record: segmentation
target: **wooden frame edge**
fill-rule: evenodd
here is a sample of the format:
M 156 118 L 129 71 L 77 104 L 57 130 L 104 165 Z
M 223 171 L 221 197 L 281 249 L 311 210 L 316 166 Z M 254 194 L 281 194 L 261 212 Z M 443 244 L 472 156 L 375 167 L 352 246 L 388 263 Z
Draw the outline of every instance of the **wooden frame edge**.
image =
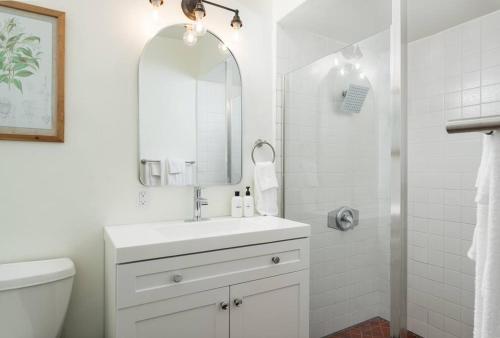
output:
M 64 143 L 65 137 L 65 50 L 65 32 L 66 16 L 65 12 L 60 11 L 38 6 L 15 1 L 0 1 L 0 7 L 5 7 L 19 10 L 41 15 L 53 17 L 57 20 L 57 71 L 56 77 L 57 99 L 57 108 L 55 116 L 57 122 L 56 135 L 41 135 L 19 134 L 0 134 L 0 140 L 21 141 L 55 142 Z

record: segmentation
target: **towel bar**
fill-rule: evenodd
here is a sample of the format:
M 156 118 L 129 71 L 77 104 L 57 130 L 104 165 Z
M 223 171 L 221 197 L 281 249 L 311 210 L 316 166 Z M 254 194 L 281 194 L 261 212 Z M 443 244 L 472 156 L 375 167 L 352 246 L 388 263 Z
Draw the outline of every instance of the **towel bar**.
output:
M 270 142 L 260 139 L 258 139 L 255 143 L 253 149 L 252 148 L 252 153 L 251 155 L 253 163 L 256 164 L 255 158 L 254 155 L 256 148 L 260 148 L 264 145 L 268 145 L 271 149 L 273 153 L 273 158 L 272 162 L 275 163 L 276 157 L 276 153 L 274 148 Z
M 492 133 L 496 130 L 500 129 L 500 116 L 490 116 L 488 117 L 473 118 L 452 120 L 447 122 L 446 129 L 449 134 L 459 133 L 476 132 L 487 132 Z
M 142 159 L 141 162 L 142 164 L 153 163 L 159 163 L 162 161 L 156 160 L 152 160 Z M 185 163 L 189 165 L 193 165 L 196 164 L 196 161 L 186 161 Z

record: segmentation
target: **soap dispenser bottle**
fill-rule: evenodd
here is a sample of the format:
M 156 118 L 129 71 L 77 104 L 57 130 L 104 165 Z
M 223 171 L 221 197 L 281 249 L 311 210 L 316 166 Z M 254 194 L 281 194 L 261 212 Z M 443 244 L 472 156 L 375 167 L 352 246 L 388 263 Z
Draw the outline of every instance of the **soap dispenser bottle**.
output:
M 241 196 L 239 191 L 235 191 L 235 194 L 232 199 L 231 212 L 231 216 L 235 218 L 239 218 L 243 217 L 243 200 Z
M 244 204 L 244 216 L 247 217 L 253 217 L 254 215 L 254 200 L 250 192 L 250 186 L 246 187 L 246 191 L 243 204 Z

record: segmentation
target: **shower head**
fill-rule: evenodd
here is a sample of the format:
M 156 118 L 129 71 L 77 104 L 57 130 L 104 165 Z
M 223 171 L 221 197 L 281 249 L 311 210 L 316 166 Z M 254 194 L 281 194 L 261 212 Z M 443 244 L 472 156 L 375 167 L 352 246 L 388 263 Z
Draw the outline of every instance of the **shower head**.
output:
M 343 92 L 344 100 L 341 108 L 343 112 L 348 113 L 360 113 L 360 112 L 365 101 L 369 91 L 369 87 L 362 86 L 350 84 L 348 90 Z

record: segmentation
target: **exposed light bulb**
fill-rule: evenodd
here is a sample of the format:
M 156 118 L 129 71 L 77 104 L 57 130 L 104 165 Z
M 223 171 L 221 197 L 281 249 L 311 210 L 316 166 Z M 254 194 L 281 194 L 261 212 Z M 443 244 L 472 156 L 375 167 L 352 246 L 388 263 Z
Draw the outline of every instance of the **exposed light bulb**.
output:
M 342 68 L 339 73 L 340 73 L 341 76 L 343 76 L 347 73 L 346 72 L 344 68 Z
M 151 15 L 152 16 L 152 20 L 155 22 L 157 22 L 159 19 L 159 7 L 154 7 Z
M 361 68 L 361 65 L 358 63 L 355 64 L 355 69 L 358 70 Z
M 361 79 L 365 79 L 366 76 L 365 73 L 364 74 L 363 72 L 359 74 L 360 78 Z
M 194 29 L 196 33 L 198 36 L 202 36 L 206 34 L 207 30 L 203 22 L 203 18 L 205 17 L 206 13 L 204 6 L 202 1 L 198 1 L 194 10 L 195 20 Z
M 234 29 L 232 34 L 232 38 L 234 42 L 238 43 L 240 40 L 240 33 L 239 29 Z
M 334 59 L 334 64 L 335 66 L 339 66 L 339 59 L 337 58 Z
M 198 36 L 202 36 L 206 34 L 207 30 L 206 26 L 204 25 L 203 20 L 197 20 L 195 24 L 194 25 L 194 29 L 195 31 Z
M 191 26 L 186 26 L 186 31 L 183 36 L 183 40 L 186 45 L 190 47 L 194 46 L 197 42 L 198 38 L 197 39 L 197 35 Z
M 236 11 L 234 16 L 231 22 L 231 26 L 233 29 L 233 39 L 235 42 L 239 42 L 240 40 L 240 31 L 243 25 L 243 24 L 240 17 L 239 16 L 239 11 Z

